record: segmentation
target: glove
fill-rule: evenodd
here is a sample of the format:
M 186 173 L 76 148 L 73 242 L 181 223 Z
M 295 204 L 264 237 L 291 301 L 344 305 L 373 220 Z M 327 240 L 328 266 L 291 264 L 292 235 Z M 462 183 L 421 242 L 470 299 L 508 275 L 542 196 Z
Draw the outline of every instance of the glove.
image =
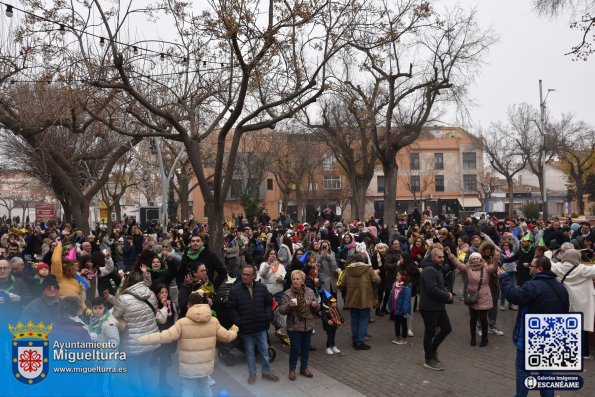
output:
M 237 332 L 235 333 L 239 332 L 239 329 L 237 325 L 232 325 L 232 327 L 228 330 L 232 331 Z

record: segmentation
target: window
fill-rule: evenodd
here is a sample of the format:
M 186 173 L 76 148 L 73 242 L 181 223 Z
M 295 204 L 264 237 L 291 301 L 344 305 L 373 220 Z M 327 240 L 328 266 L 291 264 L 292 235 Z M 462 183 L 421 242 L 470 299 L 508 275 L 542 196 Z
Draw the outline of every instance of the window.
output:
M 435 162 L 435 169 L 440 169 L 440 170 L 444 169 L 444 160 L 443 153 L 436 153 L 434 154 Z
M 419 170 L 420 168 L 420 162 L 419 153 L 410 153 L 410 158 L 411 170 Z
M 476 175 L 474 174 L 472 175 L 463 175 L 463 184 L 464 190 L 469 191 L 473 191 L 477 190 Z
M 444 180 L 444 175 L 435 175 L 435 191 L 438 192 L 443 192 L 445 191 Z
M 341 177 L 339 176 L 324 176 L 323 183 L 323 189 L 326 190 L 340 190 L 341 188 Z
M 324 158 L 322 166 L 324 171 L 332 171 L 334 167 L 334 165 L 336 161 L 335 157 L 333 155 L 329 155 Z
M 273 190 L 273 180 L 272 178 L 268 178 L 267 181 L 267 190 Z
M 384 175 L 381 175 L 377 176 L 377 192 L 380 193 L 384 193 L 385 191 L 385 179 Z
M 411 192 L 420 192 L 420 176 L 419 176 L 413 175 L 415 176 L 411 176 Z
M 239 199 L 241 195 L 242 191 L 242 179 L 233 179 L 231 183 L 230 189 L 230 193 L 229 198 L 233 200 L 235 199 Z
M 474 152 L 464 152 L 463 155 L 463 168 L 466 169 L 476 169 L 476 153 Z

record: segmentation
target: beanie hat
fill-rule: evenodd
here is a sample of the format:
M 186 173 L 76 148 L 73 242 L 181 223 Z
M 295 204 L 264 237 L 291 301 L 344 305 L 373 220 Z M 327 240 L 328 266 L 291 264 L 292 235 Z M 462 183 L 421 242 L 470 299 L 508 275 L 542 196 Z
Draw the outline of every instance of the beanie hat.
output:
M 38 275 L 39 273 L 39 271 L 44 268 L 49 270 L 50 269 L 49 265 L 43 262 L 39 262 L 35 267 L 35 270 Z
M 570 249 L 570 250 L 564 252 L 564 253 L 561 258 L 563 262 L 569 262 L 574 265 L 576 266 L 580 263 L 581 257 L 581 255 L 579 251 L 574 249 Z
M 477 253 L 479 252 L 475 252 L 471 254 L 470 253 L 469 260 L 470 261 L 471 261 L 476 258 L 480 258 L 480 259 L 482 258 L 481 254 Z
M 41 284 L 41 286 L 42 290 L 46 288 L 51 286 L 55 287 L 59 289 L 59 284 L 57 280 L 55 275 L 51 274 L 46 277 L 43 280 Z

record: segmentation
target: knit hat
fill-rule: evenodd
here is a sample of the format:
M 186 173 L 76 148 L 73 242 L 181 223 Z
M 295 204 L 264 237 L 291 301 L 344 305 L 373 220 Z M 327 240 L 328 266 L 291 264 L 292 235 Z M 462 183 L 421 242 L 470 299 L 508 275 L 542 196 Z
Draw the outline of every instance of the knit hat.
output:
M 482 258 L 481 254 L 477 253 L 479 252 L 475 252 L 471 254 L 470 253 L 469 260 L 470 261 L 471 261 L 476 258 L 480 258 L 480 259 Z
M 564 252 L 564 253 L 561 258 L 563 262 L 569 262 L 573 265 L 577 266 L 580 262 L 581 258 L 581 255 L 579 251 L 574 249 L 570 249 L 570 250 Z
M 49 270 L 50 269 L 49 265 L 43 262 L 39 262 L 35 267 L 36 274 L 39 274 L 39 271 L 44 268 Z
M 51 286 L 55 287 L 59 289 L 59 284 L 57 280 L 55 275 L 51 274 L 46 277 L 43 280 L 41 284 L 41 286 L 42 290 L 46 288 Z

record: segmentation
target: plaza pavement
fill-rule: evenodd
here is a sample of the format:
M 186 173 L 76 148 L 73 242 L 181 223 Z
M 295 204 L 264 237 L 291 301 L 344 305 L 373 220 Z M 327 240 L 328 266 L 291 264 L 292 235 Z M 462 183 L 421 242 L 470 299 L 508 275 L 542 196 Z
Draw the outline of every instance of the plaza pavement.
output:
M 298 375 L 297 380 L 293 383 L 287 379 L 289 348 L 281 344 L 270 331 L 271 341 L 278 355 L 272 366 L 273 371 L 282 379 L 278 384 L 262 380 L 259 375 L 255 385 L 247 385 L 247 365 L 241 352 L 233 351 L 239 360 L 236 365 L 229 367 L 218 360 L 214 377 L 218 381 L 213 389 L 215 397 L 222 388 L 228 391 L 230 397 L 319 396 L 329 397 L 374 396 L 492 396 L 497 397 L 514 395 L 514 367 L 515 349 L 510 338 L 517 312 L 509 311 L 498 311 L 498 327 L 504 332 L 504 336 L 489 335 L 489 345 L 482 348 L 469 346 L 468 310 L 458 298 L 463 290 L 459 276 L 455 285 L 456 295 L 454 305 L 446 305 L 454 329 L 439 348 L 439 356 L 446 369 L 440 372 L 423 369 L 423 322 L 418 312 L 413 313 L 413 337 L 408 339 L 409 345 L 396 345 L 391 343 L 394 333 L 394 325 L 387 317 L 374 317 L 377 321 L 369 325 L 369 333 L 372 337 L 367 343 L 373 348 L 368 351 L 356 351 L 352 348 L 349 324 L 349 313 L 344 314 L 347 324 L 337 331 L 337 345 L 343 353 L 337 355 L 328 355 L 324 352 L 326 336 L 318 320 L 312 345 L 318 349 L 310 354 L 310 368 L 315 378 L 308 379 Z M 556 392 L 560 396 L 595 396 L 595 360 L 585 360 L 582 376 L 585 381 L 584 389 L 574 392 Z M 538 392 L 532 391 L 528 396 L 539 396 Z

